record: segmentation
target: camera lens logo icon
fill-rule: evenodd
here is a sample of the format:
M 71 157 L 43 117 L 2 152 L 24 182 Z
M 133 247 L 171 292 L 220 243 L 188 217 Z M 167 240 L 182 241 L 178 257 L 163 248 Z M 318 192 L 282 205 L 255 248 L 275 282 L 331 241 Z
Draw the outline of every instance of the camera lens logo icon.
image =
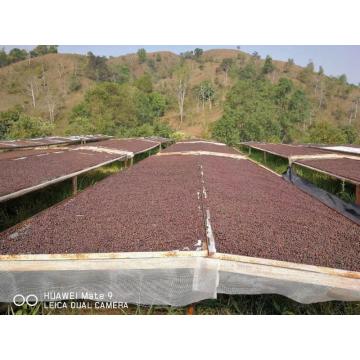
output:
M 22 306 L 26 303 L 27 305 L 31 307 L 36 306 L 38 302 L 38 298 L 36 295 L 32 294 L 30 294 L 25 297 L 24 295 L 20 294 L 16 294 L 13 299 L 13 301 L 14 305 L 18 306 Z

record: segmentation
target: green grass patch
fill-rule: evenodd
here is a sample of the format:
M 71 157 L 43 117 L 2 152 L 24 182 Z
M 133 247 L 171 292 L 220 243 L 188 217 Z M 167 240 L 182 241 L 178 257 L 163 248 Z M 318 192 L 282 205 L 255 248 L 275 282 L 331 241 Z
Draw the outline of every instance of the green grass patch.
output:
M 265 166 L 279 174 L 283 174 L 287 170 L 288 164 L 288 160 L 279 156 L 267 153 L 263 151 L 251 148 L 248 145 L 238 145 L 238 149 L 246 155 L 251 159 Z
M 5 202 L 0 204 L 0 232 L 22 221 L 47 208 L 63 200 L 72 194 L 72 184 L 70 179 L 57 184 L 55 184 L 48 187 Z
M 293 168 L 297 175 L 310 182 L 320 188 L 328 192 L 337 196 L 346 202 L 352 203 L 355 202 L 355 185 L 345 182 L 343 183 L 341 180 L 333 178 L 325 174 L 323 174 L 311 169 L 305 168 L 296 164 L 293 164 Z
M 360 302 L 349 302 L 333 301 L 310 304 L 301 304 L 283 296 L 277 295 L 229 295 L 219 294 L 217 299 L 212 299 L 201 301 L 195 305 L 195 314 L 202 315 L 360 315 Z M 4 303 L 0 305 L 0 314 L 35 315 L 58 314 L 108 314 L 131 315 L 185 315 L 188 307 L 156 306 L 143 306 L 128 304 L 129 308 L 110 310 L 103 310 L 87 309 L 83 310 L 73 309 L 62 309 L 54 310 L 46 309 L 41 302 L 35 308 L 26 306 L 20 307 Z

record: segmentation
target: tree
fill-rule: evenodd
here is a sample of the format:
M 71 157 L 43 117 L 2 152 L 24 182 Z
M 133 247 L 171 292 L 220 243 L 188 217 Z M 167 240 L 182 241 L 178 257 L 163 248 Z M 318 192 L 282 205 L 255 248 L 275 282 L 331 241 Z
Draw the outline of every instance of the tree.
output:
M 113 78 L 115 82 L 122 84 L 128 82 L 129 82 L 131 76 L 129 67 L 127 65 L 123 64 L 118 64 L 113 67 Z
M 10 62 L 15 62 L 19 61 L 24 60 L 26 59 L 28 54 L 26 50 L 17 48 L 14 48 L 10 50 L 8 57 Z
M 275 101 L 282 109 L 286 109 L 288 105 L 289 99 L 289 95 L 292 93 L 294 86 L 292 81 L 286 78 L 280 78 L 280 79 L 277 85 L 275 86 L 274 91 L 274 97 Z
M 88 52 L 87 55 L 87 63 L 85 69 L 85 75 L 89 78 L 96 81 L 106 81 L 111 79 L 111 73 L 107 65 L 106 61 L 106 57 L 95 56 L 92 52 Z
M 262 73 L 264 74 L 268 74 L 274 71 L 275 67 L 272 62 L 272 58 L 268 55 L 267 55 L 262 69 Z
M 345 143 L 347 139 L 343 132 L 333 124 L 327 121 L 322 121 L 314 124 L 309 130 L 309 141 L 314 143 L 331 144 L 337 144 Z
M 140 90 L 146 93 L 151 93 L 153 90 L 153 86 L 151 76 L 147 73 L 145 73 L 145 74 L 135 81 L 135 86 Z
M 34 57 L 45 55 L 49 53 L 57 53 L 58 51 L 58 46 L 56 45 L 38 45 L 31 51 L 30 52 L 31 56 Z
M 306 67 L 306 69 L 309 73 L 313 73 L 314 71 L 314 64 L 312 60 L 309 60 L 309 62 Z
M 221 63 L 220 65 L 220 69 L 225 73 L 225 82 L 224 80 L 225 85 L 227 84 L 228 74 L 229 71 L 233 65 L 233 63 L 234 63 L 232 58 L 224 58 Z
M 185 64 L 184 64 L 180 66 L 179 66 L 175 72 L 176 83 L 175 87 L 175 91 L 177 99 L 179 111 L 180 121 L 180 126 L 182 125 L 184 114 L 184 108 L 185 98 L 187 91 L 188 84 L 189 78 L 189 70 Z
M 138 59 L 140 64 L 145 62 L 147 57 L 146 49 L 142 48 L 137 51 L 137 53 Z
M 285 73 L 291 72 L 290 71 L 294 64 L 294 60 L 291 58 L 289 58 L 285 65 L 284 70 Z
M 344 74 L 340 75 L 338 78 L 339 82 L 345 85 L 346 83 L 347 85 L 347 76 Z
M 239 71 L 239 79 L 241 80 L 245 80 L 250 79 L 255 80 L 257 76 L 257 73 L 255 65 L 252 63 L 248 63 L 244 68 Z
M 7 54 L 4 49 L 3 47 L 0 51 L 0 67 L 2 67 L 8 65 L 9 61 Z
M 222 142 L 226 143 L 230 145 L 234 145 L 238 143 L 240 138 L 239 130 L 237 126 L 237 122 L 235 118 L 230 116 L 225 115 L 214 123 L 212 130 L 212 136 Z
M 81 83 L 78 77 L 74 74 L 73 73 L 70 77 L 69 84 L 69 88 L 70 92 L 74 92 L 79 90 L 81 87 Z
M 258 59 L 259 61 L 261 57 L 260 56 L 258 52 L 256 51 L 255 50 L 252 54 L 252 57 L 257 61 Z
M 195 48 L 194 53 L 195 58 L 197 58 L 197 59 L 201 57 L 203 53 L 203 49 L 199 48 Z
M 324 74 L 324 70 L 322 66 L 320 64 L 319 68 L 318 75 L 322 76 Z
M 157 62 L 161 62 L 162 58 L 161 59 L 161 55 L 162 54 L 158 53 L 156 55 L 156 60 Z
M 205 103 L 208 103 L 211 110 L 212 106 L 212 102 L 214 101 L 215 95 L 215 90 L 212 83 L 207 80 L 200 83 L 200 84 L 195 90 L 198 99 L 202 104 L 203 111 L 205 107 Z
M 26 93 L 30 96 L 32 101 L 32 105 L 35 110 L 36 106 L 37 90 L 37 85 L 36 78 L 33 76 L 32 76 L 27 80 L 26 87 Z
M 49 114 L 49 119 L 50 123 L 54 123 L 55 117 L 55 113 L 58 103 L 57 105 L 57 100 L 55 96 L 52 92 L 48 91 L 45 97 L 47 107 Z

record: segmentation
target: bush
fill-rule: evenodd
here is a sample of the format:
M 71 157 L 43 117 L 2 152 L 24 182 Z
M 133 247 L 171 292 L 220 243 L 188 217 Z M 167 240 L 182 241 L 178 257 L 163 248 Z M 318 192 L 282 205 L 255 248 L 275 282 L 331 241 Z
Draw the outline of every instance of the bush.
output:
M 19 105 L 14 107 L 14 108 L 7 111 L 1 112 L 0 113 L 0 139 L 5 139 L 14 123 L 18 121 L 22 112 L 22 110 Z
M 74 92 L 80 89 L 81 87 L 81 83 L 77 76 L 76 76 L 73 74 L 70 78 L 69 86 L 69 90 L 72 92 Z
M 346 143 L 347 139 L 346 135 L 342 132 L 340 128 L 337 127 L 330 122 L 322 121 L 323 122 L 318 122 L 313 125 L 309 130 L 308 141 L 312 143 L 333 144 L 337 144 Z
M 93 125 L 91 121 L 89 118 L 80 116 L 70 120 L 69 126 L 65 133 L 68 135 L 79 135 L 94 134 L 97 132 L 94 123 Z
M 52 134 L 54 129 L 54 125 L 49 122 L 40 118 L 31 117 L 23 114 L 21 114 L 18 121 L 14 122 L 9 131 L 8 136 L 13 139 L 20 138 L 30 138 L 35 137 L 48 136 Z

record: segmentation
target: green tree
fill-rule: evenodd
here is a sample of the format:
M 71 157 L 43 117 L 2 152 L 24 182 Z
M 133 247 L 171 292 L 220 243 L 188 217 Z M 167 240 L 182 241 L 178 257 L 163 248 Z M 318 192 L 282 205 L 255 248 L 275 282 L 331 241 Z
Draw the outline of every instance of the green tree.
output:
M 205 103 L 208 103 L 210 109 L 212 108 L 212 104 L 215 98 L 215 89 L 213 85 L 210 81 L 207 80 L 202 82 L 195 88 L 195 92 L 198 99 L 202 104 L 203 110 L 205 107 Z
M 74 117 L 69 121 L 69 125 L 66 131 L 67 136 L 68 135 L 81 135 L 92 134 L 96 134 L 97 130 L 95 125 L 92 122 L 91 118 L 78 116 L 79 117 Z
M 103 57 L 95 56 L 92 52 L 88 52 L 87 57 L 87 61 L 85 69 L 85 75 L 89 78 L 96 81 L 106 81 L 111 79 L 111 72 L 108 67 L 106 61 L 106 57 Z
M 138 59 L 140 64 L 145 62 L 147 58 L 147 54 L 145 49 L 143 48 L 142 48 L 137 51 L 137 53 Z
M 339 76 L 338 79 L 340 83 L 345 85 L 346 83 L 347 85 L 347 76 L 344 74 L 343 74 Z
M 220 141 L 221 141 L 230 145 L 236 145 L 240 140 L 240 134 L 239 130 L 237 126 L 237 122 L 235 117 L 227 115 L 225 115 L 214 123 L 212 129 L 212 136 Z
M 289 79 L 283 78 L 279 80 L 278 84 L 274 85 L 264 77 L 258 78 L 244 78 L 238 81 L 228 93 L 224 107 L 224 116 L 214 124 L 213 131 L 213 136 L 228 143 L 232 143 L 242 141 L 268 141 L 277 142 L 281 141 L 289 142 L 295 140 L 297 136 L 301 136 L 301 131 L 304 121 L 307 117 L 310 106 L 309 102 L 302 90 L 296 88 Z
M 81 83 L 78 77 L 74 74 L 73 73 L 70 77 L 69 84 L 69 88 L 70 92 L 74 92 L 79 90 L 81 87 Z
M 255 65 L 252 63 L 248 63 L 244 68 L 240 69 L 239 74 L 239 79 L 242 80 L 255 80 L 257 77 L 257 71 Z
M 289 58 L 286 63 L 284 68 L 284 72 L 286 73 L 290 72 L 294 64 L 294 60 L 291 58 Z
M 197 58 L 197 59 L 201 57 L 203 54 L 203 49 L 199 48 L 195 48 L 194 53 L 195 58 Z
M 140 90 L 146 93 L 151 93 L 153 89 L 153 85 L 152 80 L 150 74 L 146 73 L 145 72 L 142 76 L 135 81 L 135 86 Z
M 264 74 L 268 74 L 274 71 L 275 67 L 273 64 L 272 59 L 269 55 L 267 55 L 262 69 L 262 73 Z
M 221 63 L 219 67 L 221 71 L 223 71 L 225 75 L 225 85 L 227 84 L 228 76 L 228 74 L 234 63 L 233 59 L 231 58 L 224 58 Z
M 12 48 L 14 49 L 11 49 L 8 56 L 10 61 L 11 62 L 15 62 L 19 61 L 24 60 L 27 58 L 28 54 L 26 50 L 17 48 Z
M 161 62 L 162 58 L 161 59 L 161 55 L 162 54 L 158 53 L 156 55 L 156 60 L 157 62 Z
M 130 81 L 131 76 L 129 67 L 127 65 L 123 64 L 118 64 L 120 65 L 115 65 L 113 72 L 115 81 L 121 84 L 125 83 Z
M 314 63 L 310 60 L 306 67 L 306 69 L 309 73 L 313 73 L 314 71 Z
M 338 144 L 345 143 L 347 139 L 343 132 L 341 130 L 331 123 L 326 121 L 322 121 L 320 122 L 316 122 L 309 130 L 309 142 L 315 143 L 332 144 Z
M 2 67 L 8 65 L 9 61 L 8 56 L 3 47 L 0 51 L 0 67 Z
M 319 74 L 320 76 L 324 74 L 324 70 L 322 66 L 319 66 L 318 76 Z
M 45 55 L 49 53 L 57 53 L 58 51 L 58 46 L 56 45 L 38 45 L 31 51 L 30 52 L 31 56 L 34 57 Z

